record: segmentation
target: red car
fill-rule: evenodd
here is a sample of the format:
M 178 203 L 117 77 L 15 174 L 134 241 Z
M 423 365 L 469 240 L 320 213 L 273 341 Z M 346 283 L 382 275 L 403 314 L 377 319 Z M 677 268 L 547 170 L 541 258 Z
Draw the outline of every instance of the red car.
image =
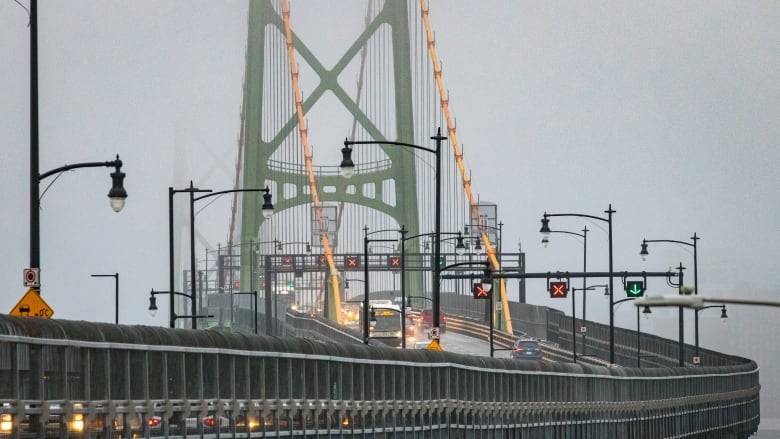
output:
M 430 328 L 432 326 L 433 314 L 433 309 L 426 308 L 421 311 L 417 320 L 417 324 L 419 328 L 424 329 Z M 439 319 L 439 323 L 440 333 L 446 333 L 446 316 L 444 312 L 440 311 Z

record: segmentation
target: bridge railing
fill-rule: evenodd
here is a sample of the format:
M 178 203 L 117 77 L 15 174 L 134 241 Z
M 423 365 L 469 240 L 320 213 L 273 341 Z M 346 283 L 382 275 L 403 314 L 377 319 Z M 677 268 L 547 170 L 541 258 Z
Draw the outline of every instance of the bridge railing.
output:
M 477 357 L 425 350 L 402 350 L 314 340 L 309 338 L 279 338 L 217 332 L 1 316 L 0 326 L 0 435 L 17 438 L 32 432 L 40 436 L 127 437 L 131 435 L 213 437 L 217 434 L 239 437 L 308 434 L 358 436 L 378 434 L 413 435 L 425 431 L 438 437 L 469 436 L 510 432 L 527 437 L 679 437 L 694 434 L 710 437 L 746 437 L 756 430 L 759 420 L 758 368 L 753 361 L 734 359 L 734 365 L 717 367 L 633 369 Z M 286 322 L 295 327 L 305 326 L 295 315 Z M 306 325 L 317 325 L 309 318 Z

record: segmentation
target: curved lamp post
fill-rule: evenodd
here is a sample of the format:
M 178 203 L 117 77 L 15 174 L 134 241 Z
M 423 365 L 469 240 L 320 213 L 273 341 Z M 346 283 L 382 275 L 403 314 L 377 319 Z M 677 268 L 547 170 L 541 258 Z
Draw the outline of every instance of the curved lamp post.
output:
M 115 167 L 115 172 L 111 173 L 112 187 L 108 194 L 111 201 L 111 207 L 116 212 L 121 211 L 125 203 L 127 193 L 123 185 L 125 175 L 121 170 L 122 162 L 117 155 L 115 160 L 103 162 L 89 162 L 63 166 L 41 174 L 39 167 L 39 145 L 38 76 L 38 33 L 37 0 L 31 0 L 29 13 L 30 17 L 30 115 L 30 176 L 29 180 L 30 236 L 30 268 L 40 270 L 40 182 L 49 176 L 72 169 L 91 167 Z M 34 287 L 40 294 L 40 282 Z
M 174 291 L 174 210 L 173 198 L 175 194 L 185 192 L 190 194 L 190 243 L 191 257 L 190 264 L 192 289 L 195 289 L 196 282 L 194 240 L 194 202 L 207 197 L 219 195 L 232 192 L 257 191 L 265 192 L 264 197 L 264 203 L 262 207 L 262 214 L 267 218 L 273 214 L 273 206 L 271 203 L 271 196 L 268 187 L 264 189 L 240 189 L 214 192 L 210 189 L 200 189 L 194 187 L 192 181 L 190 181 L 190 187 L 183 189 L 176 189 L 169 187 L 168 195 L 169 207 L 169 291 Z M 173 328 L 175 324 L 174 301 L 174 294 L 170 294 L 169 313 L 170 316 L 169 327 Z M 197 306 L 195 298 L 195 293 L 192 296 L 192 314 L 195 315 L 197 311 Z M 199 197 L 195 197 L 195 193 L 209 193 L 205 195 Z M 193 318 L 192 324 L 192 328 L 196 330 L 196 322 Z
M 461 255 L 465 254 L 466 248 L 463 242 L 462 236 L 460 232 L 432 232 L 419 234 L 406 237 L 407 230 L 402 225 L 401 234 L 401 281 L 402 307 L 402 329 L 405 333 L 406 314 L 405 273 L 405 269 L 406 241 L 421 237 L 434 236 L 438 236 L 437 243 L 440 246 L 442 240 L 440 235 L 457 235 L 456 250 L 456 254 Z M 435 258 L 433 262 L 435 272 L 441 273 L 440 258 L 440 253 Z M 431 308 L 434 315 L 438 302 L 432 299 L 424 298 L 431 301 Z M 435 279 L 434 285 L 440 285 L 440 279 Z M 405 335 L 402 344 L 405 349 Z M 418 298 L 423 296 L 414 296 Z
M 725 303 L 720 305 L 711 305 L 699 307 L 694 307 L 694 311 L 697 317 L 700 311 L 707 309 L 712 309 L 717 308 L 721 310 L 721 318 L 724 323 L 728 317 Z M 643 305 L 644 307 L 643 313 L 644 313 L 646 318 L 649 318 L 651 313 L 650 306 L 648 305 Z M 698 335 L 699 330 L 698 325 L 700 320 L 696 319 L 696 334 Z M 696 353 L 696 358 L 700 358 L 698 347 Z
M 676 240 L 661 239 L 651 240 L 643 239 L 641 246 L 640 255 L 643 261 L 646 261 L 649 254 L 648 249 L 648 243 L 674 243 L 688 246 L 693 248 L 694 291 L 694 295 L 698 295 L 697 247 L 697 241 L 700 239 L 695 232 L 691 238 L 692 243 Z M 699 358 L 699 345 L 698 322 L 698 313 L 695 313 L 694 317 L 696 330 L 695 335 L 695 356 Z M 683 340 L 684 320 L 683 311 L 683 307 L 679 307 L 680 335 L 680 340 Z
M 542 243 L 545 248 L 548 246 L 549 240 L 549 234 L 554 233 L 561 233 L 581 237 L 583 240 L 583 272 L 587 272 L 587 232 L 589 231 L 585 225 L 581 233 L 559 230 L 550 230 L 542 237 Z M 573 362 L 577 363 L 576 340 L 576 334 L 575 330 L 576 322 L 576 303 L 575 298 L 577 289 L 573 288 L 572 291 L 572 344 Z M 585 320 L 586 298 L 586 292 L 588 288 L 586 285 L 586 278 L 583 276 L 582 283 L 582 287 L 579 291 L 583 291 L 583 315 L 582 319 Z M 583 354 L 585 354 L 584 350 L 585 340 L 585 335 L 583 332 Z
M 489 297 L 489 306 L 493 307 L 493 291 L 493 272 L 489 260 L 484 261 L 469 261 L 459 262 L 442 267 L 440 271 L 445 271 L 453 268 L 467 266 L 480 265 L 484 265 L 483 273 L 480 282 L 482 290 L 488 293 Z M 490 356 L 492 359 L 495 351 L 501 349 L 494 349 L 494 329 L 493 314 L 489 313 L 489 334 Z
M 362 316 L 363 316 L 363 328 L 364 344 L 368 345 L 370 332 L 369 327 L 369 242 L 398 242 L 394 239 L 369 239 L 369 235 L 386 232 L 395 232 L 400 233 L 402 237 L 406 232 L 404 228 L 398 229 L 386 229 L 369 232 L 368 226 L 364 226 L 364 259 L 363 263 L 364 273 L 364 292 Z M 405 348 L 405 307 L 402 305 L 402 348 Z M 403 286 L 404 279 L 402 277 L 402 294 L 404 289 Z M 402 265 L 404 258 L 402 252 Z
M 128 195 L 124 187 L 125 174 L 120 170 L 123 164 L 118 155 L 115 160 L 102 162 L 86 162 L 62 166 L 41 174 L 38 173 L 37 152 L 36 147 L 34 162 L 31 166 L 30 187 L 30 268 L 39 269 L 40 265 L 40 182 L 49 177 L 73 169 L 99 167 L 115 167 L 115 171 L 110 174 L 112 181 L 112 186 L 108 193 L 111 207 L 117 213 L 123 209 Z
M 430 138 L 435 141 L 435 148 L 428 148 L 404 142 L 381 140 L 359 141 L 351 141 L 345 138 L 344 147 L 341 149 L 343 158 L 340 167 L 342 175 L 346 178 L 350 178 L 354 173 L 354 163 L 351 157 L 354 145 L 366 145 L 370 144 L 379 145 L 387 145 L 407 147 L 432 153 L 436 155 L 435 190 L 435 231 L 434 260 L 439 262 L 441 251 L 440 241 L 441 233 L 441 164 L 441 142 L 447 138 L 441 135 L 441 128 L 438 128 L 437 134 Z M 440 268 L 438 263 L 435 263 L 433 273 L 433 283 L 432 327 L 437 335 L 440 322 Z M 434 338 L 438 339 L 438 335 Z
M 640 329 L 640 308 L 636 306 L 636 333 L 637 343 L 636 347 L 637 363 L 637 367 L 641 369 L 641 349 L 640 338 L 641 334 Z M 637 300 L 633 296 L 628 298 L 622 299 L 612 303 L 611 312 L 615 312 L 614 311 L 615 306 L 623 302 Z M 649 307 L 644 307 L 644 310 L 642 312 L 647 317 L 651 311 L 650 311 Z
M 265 219 L 270 219 L 273 214 L 272 196 L 268 187 L 261 189 L 238 189 L 224 190 L 216 192 L 211 192 L 211 190 L 205 190 L 206 195 L 194 196 L 195 190 L 189 191 L 190 197 L 190 269 L 192 292 L 192 315 L 197 314 L 196 293 L 196 275 L 195 244 L 194 234 L 195 228 L 195 217 L 194 206 L 195 202 L 204 199 L 229 193 L 252 192 L 263 192 L 264 202 L 261 209 L 262 214 Z M 194 318 L 192 324 L 193 329 L 196 329 L 196 323 Z M 190 189 L 194 189 L 192 183 L 190 180 Z M 232 304 L 231 306 L 231 319 L 232 317 Z
M 608 223 L 609 264 L 609 290 L 610 304 L 613 301 L 614 289 L 613 254 L 612 225 L 612 214 L 616 212 L 609 203 L 608 210 L 603 211 L 608 214 L 606 218 L 591 215 L 570 213 L 556 214 L 549 214 L 545 212 L 541 221 L 542 225 L 540 232 L 543 236 L 547 235 L 548 239 L 551 232 L 549 228 L 549 217 L 557 217 L 569 216 L 596 219 Z M 609 332 L 609 360 L 610 364 L 615 364 L 614 326 L 614 316 L 610 311 Z
M 194 302 L 194 294 L 190 295 L 184 293 L 173 291 L 159 291 L 151 290 L 150 294 L 148 311 L 152 317 L 156 316 L 158 309 L 156 303 L 156 299 L 155 295 L 162 294 L 166 294 L 170 296 L 178 295 L 189 298 Z M 175 325 L 175 320 L 182 318 L 190 319 L 194 320 L 200 318 L 212 318 L 214 315 L 177 315 L 173 312 L 171 312 L 171 320 Z

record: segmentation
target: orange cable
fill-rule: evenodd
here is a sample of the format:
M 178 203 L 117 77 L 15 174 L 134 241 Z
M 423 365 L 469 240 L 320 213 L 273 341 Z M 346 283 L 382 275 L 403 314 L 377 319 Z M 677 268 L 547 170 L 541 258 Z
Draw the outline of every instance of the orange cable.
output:
M 282 0 L 282 9 L 285 28 L 285 33 L 288 58 L 290 65 L 292 82 L 295 95 L 295 103 L 298 120 L 298 124 L 304 151 L 305 162 L 316 218 L 321 220 L 322 214 L 322 207 L 319 199 L 312 162 L 312 155 L 308 140 L 308 135 L 305 122 L 301 93 L 298 80 L 298 71 L 295 59 L 294 48 L 290 23 L 290 13 L 287 0 Z M 333 287 L 333 297 L 331 301 L 334 305 L 336 318 L 340 324 L 342 320 L 341 315 L 338 275 L 333 258 L 332 250 L 326 233 L 321 233 L 321 239 L 331 276 L 331 283 Z
M 455 158 L 469 203 L 472 216 L 479 224 L 479 218 L 477 202 L 471 190 L 471 180 L 467 175 L 463 160 L 463 155 L 457 139 L 456 130 L 450 110 L 448 98 L 444 88 L 441 66 L 435 48 L 435 42 L 429 18 L 429 11 L 425 0 L 420 0 L 421 13 L 426 31 L 427 45 L 434 71 L 434 76 L 440 96 L 440 105 L 444 113 L 447 125 L 448 136 L 454 151 Z M 505 280 L 501 278 L 500 283 L 501 300 L 508 333 L 513 334 L 511 319 L 507 297 Z M 494 269 L 500 270 L 500 265 L 496 255 L 496 250 L 491 244 L 487 234 L 483 232 L 481 236 L 489 259 Z

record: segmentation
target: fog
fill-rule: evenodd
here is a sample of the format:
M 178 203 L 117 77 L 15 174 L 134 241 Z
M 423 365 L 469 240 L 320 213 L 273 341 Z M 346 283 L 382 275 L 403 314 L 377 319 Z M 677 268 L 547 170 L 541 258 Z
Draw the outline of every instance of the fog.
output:
M 663 271 L 683 263 L 691 280 L 693 254 L 688 246 L 653 243 L 647 263 L 639 258 L 641 239 L 688 240 L 697 233 L 699 293 L 706 296 L 776 300 L 780 291 L 780 160 L 780 26 L 779 2 L 550 2 L 449 0 L 432 2 L 430 15 L 451 101 L 473 186 L 481 198 L 497 203 L 507 250 L 522 245 L 529 272 L 581 270 L 582 241 L 569 236 L 552 235 L 549 248 L 543 248 L 538 231 L 543 212 L 603 215 L 610 203 L 613 208 L 615 270 Z M 113 322 L 115 309 L 111 279 L 90 278 L 91 274 L 120 273 L 120 323 L 166 326 L 166 320 L 147 314 L 149 289 L 167 289 L 167 188 L 194 184 L 217 189 L 233 187 L 246 42 L 247 1 L 77 1 L 42 1 L 39 5 L 40 167 L 42 172 L 69 163 L 110 160 L 119 153 L 126 173 L 127 205 L 119 215 L 111 211 L 106 194 L 111 185 L 107 169 L 77 170 L 41 185 L 41 239 L 42 294 L 57 318 Z M 0 2 L 0 144 L 2 149 L 0 230 L 6 253 L 0 275 L 7 311 L 23 296 L 22 271 L 29 263 L 29 33 L 27 12 L 13 0 Z M 701 346 L 755 359 L 761 367 L 763 417 L 778 417 L 780 354 L 773 337 L 779 309 L 729 305 L 725 324 L 714 309 L 700 313 Z M 362 2 L 292 1 L 292 25 L 311 48 L 340 55 L 362 25 Z M 588 226 L 588 269 L 607 271 L 607 225 L 578 218 L 552 218 L 551 229 L 578 231 Z M 224 196 L 198 214 L 198 237 L 214 246 L 226 243 L 230 198 Z M 657 311 L 641 330 L 677 339 L 676 311 Z M 528 282 L 528 302 L 570 311 L 570 302 L 550 300 L 543 282 Z M 327 121 L 309 120 L 318 145 L 333 144 L 334 162 L 342 133 L 329 133 Z M 596 296 L 588 302 L 588 317 L 608 322 L 607 300 Z M 623 304 L 615 310 L 617 326 L 634 328 L 634 308 Z M 687 311 L 685 338 L 693 342 L 693 313 Z M 649 294 L 670 294 L 665 285 L 652 285 Z

